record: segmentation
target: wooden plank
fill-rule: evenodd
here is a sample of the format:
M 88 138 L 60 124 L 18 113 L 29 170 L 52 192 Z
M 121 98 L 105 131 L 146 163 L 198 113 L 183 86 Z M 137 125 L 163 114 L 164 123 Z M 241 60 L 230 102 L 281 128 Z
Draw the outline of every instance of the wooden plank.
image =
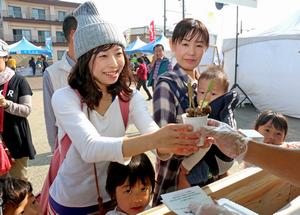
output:
M 248 168 L 204 187 L 203 186 L 204 191 L 214 199 L 226 198 L 231 200 L 252 210 L 260 214 L 272 214 L 289 202 L 292 198 L 290 197 L 292 185 L 271 174 L 256 167 L 251 167 L 253 168 Z M 293 193 L 294 196 L 300 193 L 299 189 L 294 189 Z
M 230 200 L 246 207 L 262 215 L 272 214 L 281 208 L 297 196 L 300 195 L 300 188 L 295 187 L 279 178 L 268 173 L 268 172 L 256 167 L 251 167 L 236 173 L 203 187 L 203 190 L 214 199 L 226 198 Z M 166 206 L 162 205 L 161 206 L 153 208 L 141 214 L 175 214 L 170 212 Z

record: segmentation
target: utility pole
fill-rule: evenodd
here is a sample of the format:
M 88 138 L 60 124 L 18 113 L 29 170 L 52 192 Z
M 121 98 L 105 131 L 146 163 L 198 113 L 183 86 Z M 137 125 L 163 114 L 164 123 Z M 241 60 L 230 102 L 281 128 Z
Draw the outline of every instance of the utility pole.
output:
M 164 0 L 164 31 L 163 32 L 165 37 L 166 35 L 166 23 L 167 19 L 166 14 L 166 0 Z
M 185 0 L 182 0 L 182 14 L 184 20 L 185 17 Z

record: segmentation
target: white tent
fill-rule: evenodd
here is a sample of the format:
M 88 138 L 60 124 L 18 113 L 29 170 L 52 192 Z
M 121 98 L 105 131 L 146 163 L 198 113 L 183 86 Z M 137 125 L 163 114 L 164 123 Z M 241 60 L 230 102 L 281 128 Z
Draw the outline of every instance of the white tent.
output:
M 238 55 L 237 83 L 246 93 L 257 109 L 262 110 L 271 109 L 289 116 L 300 118 L 300 92 L 299 88 L 300 82 L 300 14 L 299 12 L 294 15 L 284 22 L 266 31 L 254 34 L 252 36 L 239 38 Z M 231 84 L 234 84 L 235 62 L 235 38 L 224 40 L 222 49 L 224 56 L 224 70 L 229 75 Z

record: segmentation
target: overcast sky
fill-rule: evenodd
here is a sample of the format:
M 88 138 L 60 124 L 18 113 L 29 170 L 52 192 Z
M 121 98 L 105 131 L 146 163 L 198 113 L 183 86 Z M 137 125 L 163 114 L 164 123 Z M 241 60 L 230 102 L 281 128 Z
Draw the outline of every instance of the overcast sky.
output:
M 123 30 L 132 27 L 148 26 L 153 19 L 155 24 L 163 26 L 163 22 L 164 0 L 98 0 L 93 2 L 95 2 L 101 15 L 103 18 L 116 24 Z M 300 9 L 300 0 L 258 0 L 257 8 L 252 8 L 241 6 L 239 8 L 239 16 L 242 21 L 244 30 L 246 29 L 255 28 L 262 29 L 267 28 L 281 21 L 289 15 Z M 232 5 L 225 6 L 222 10 L 217 10 L 215 7 L 215 0 L 185 0 L 186 16 L 196 18 L 204 22 L 213 32 L 218 33 L 222 32 L 225 35 L 235 35 L 236 10 L 236 6 Z M 182 19 L 182 0 L 166 0 L 167 6 L 167 26 L 172 29 L 176 23 Z M 66 1 L 84 2 L 86 0 L 63 0 Z

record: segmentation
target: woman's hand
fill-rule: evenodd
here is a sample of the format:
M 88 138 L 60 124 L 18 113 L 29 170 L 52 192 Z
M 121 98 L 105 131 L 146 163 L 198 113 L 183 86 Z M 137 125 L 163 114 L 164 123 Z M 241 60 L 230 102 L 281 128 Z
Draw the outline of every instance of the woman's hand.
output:
M 199 132 L 193 132 L 193 129 L 191 125 L 183 124 L 168 124 L 152 134 L 152 138 L 153 142 L 160 153 L 172 153 L 182 155 L 188 155 L 197 151 L 198 149 L 197 144 L 199 141 Z

